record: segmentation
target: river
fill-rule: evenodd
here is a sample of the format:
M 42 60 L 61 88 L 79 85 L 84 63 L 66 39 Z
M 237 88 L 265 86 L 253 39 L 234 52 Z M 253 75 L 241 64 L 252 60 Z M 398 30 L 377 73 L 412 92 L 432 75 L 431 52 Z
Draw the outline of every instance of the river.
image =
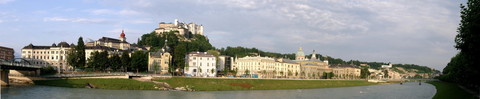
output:
M 409 82 L 402 85 L 398 84 L 375 85 L 369 86 L 346 87 L 334 88 L 308 89 L 275 90 L 264 90 L 242 91 L 198 91 L 194 92 L 172 91 L 137 90 L 112 90 L 96 89 L 74 88 L 43 86 L 34 85 L 30 86 L 17 86 L 1 87 L 1 98 L 4 99 L 80 99 L 78 98 L 85 99 L 152 99 L 156 98 L 167 99 L 431 99 L 434 95 L 436 91 L 435 86 L 425 83 L 419 84 L 415 82 Z

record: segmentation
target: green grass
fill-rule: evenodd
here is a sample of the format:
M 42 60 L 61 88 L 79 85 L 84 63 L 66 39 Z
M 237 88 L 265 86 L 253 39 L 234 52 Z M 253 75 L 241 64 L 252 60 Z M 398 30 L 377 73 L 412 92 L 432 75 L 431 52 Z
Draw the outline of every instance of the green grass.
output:
M 33 82 L 37 85 L 39 85 L 56 86 L 61 87 L 84 88 L 87 83 L 91 83 L 92 84 L 96 87 L 100 89 L 113 89 L 132 90 L 154 90 L 154 85 L 156 84 L 149 82 L 142 82 L 130 79 L 61 79 L 57 80 L 38 80 Z
M 175 77 L 168 79 L 160 79 L 156 81 L 166 82 L 173 87 L 184 87 L 188 85 L 193 89 L 197 91 L 211 91 L 234 90 L 257 90 L 280 89 L 299 89 L 320 88 L 343 87 L 355 86 L 359 86 L 374 85 L 378 83 L 370 83 L 366 81 L 356 80 L 278 80 L 256 79 L 221 79 L 199 78 Z
M 433 99 L 476 99 L 474 95 L 468 93 L 459 87 L 457 84 L 453 83 L 438 81 L 428 81 L 430 82 L 426 82 L 435 86 L 437 91 Z

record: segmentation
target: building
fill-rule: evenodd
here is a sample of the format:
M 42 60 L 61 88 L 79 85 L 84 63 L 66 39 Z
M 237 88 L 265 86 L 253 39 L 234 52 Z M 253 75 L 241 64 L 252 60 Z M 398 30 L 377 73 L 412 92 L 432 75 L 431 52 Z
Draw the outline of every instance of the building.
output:
M 348 64 L 339 64 L 335 65 L 331 65 L 330 67 L 332 70 L 335 76 L 334 77 L 338 79 L 356 79 L 360 78 L 361 68 L 360 70 L 359 66 L 352 65 Z
M 55 43 L 50 46 L 36 46 L 32 44 L 30 44 L 22 48 L 22 58 L 29 61 L 32 65 L 45 66 L 52 66 L 58 71 L 72 70 L 70 69 L 74 68 L 68 64 L 67 65 L 66 58 L 68 53 L 71 48 L 71 45 L 65 42 L 61 42 L 57 44 L 55 44 Z
M 6 47 L 0 46 L 0 59 L 7 60 L 13 60 L 14 58 L 14 49 Z
M 185 58 L 186 65 L 184 69 L 184 71 L 185 75 L 190 76 L 212 77 L 216 76 L 216 57 L 213 55 L 209 53 L 205 52 L 191 52 L 187 54 Z
M 87 48 L 88 47 L 103 46 L 117 49 L 122 50 L 126 50 L 133 49 L 130 44 L 126 41 L 126 39 L 125 34 L 123 29 L 122 32 L 120 35 L 119 39 L 116 39 L 107 37 L 103 37 L 101 38 L 96 41 L 94 41 L 86 43 Z
M 172 57 L 170 53 L 168 51 L 170 50 L 166 43 L 167 42 L 166 40 L 164 46 L 161 50 L 154 52 L 149 52 L 148 67 L 148 71 L 151 72 L 163 74 L 167 74 L 168 72 L 169 64 L 171 63 Z
M 389 63 L 389 65 L 381 65 L 382 68 L 392 68 L 392 64 Z
M 222 56 L 219 56 L 217 60 L 218 60 L 217 63 L 217 72 L 221 72 L 225 70 L 230 70 L 232 67 L 233 63 L 232 59 L 233 61 L 233 57 L 221 55 Z
M 299 63 L 301 67 L 301 74 L 300 74 L 302 78 L 313 79 L 317 79 L 322 77 L 324 72 L 327 73 L 328 73 L 332 72 L 332 68 L 331 70 L 328 65 L 329 65 L 327 60 L 322 61 L 318 59 L 317 59 L 315 51 L 316 50 L 313 50 L 311 59 L 306 59 L 302 48 L 299 48 L 298 52 L 296 54 L 296 58 L 295 62 Z
M 190 35 L 196 34 L 203 35 L 203 27 L 202 25 L 198 25 L 194 23 L 192 23 L 186 24 L 178 21 L 178 19 L 175 19 L 174 23 L 167 23 L 163 22 L 159 23 L 159 27 L 154 30 L 157 34 L 160 34 L 166 32 L 174 31 L 178 31 L 179 34 L 184 36 L 187 37 Z
M 262 57 L 258 56 L 252 57 L 248 56 L 241 58 L 235 59 L 234 65 L 233 69 L 237 71 L 237 76 L 250 76 L 256 78 L 292 78 L 297 77 L 301 69 L 300 68 L 300 64 L 288 59 L 284 59 L 282 58 L 278 59 L 267 57 Z

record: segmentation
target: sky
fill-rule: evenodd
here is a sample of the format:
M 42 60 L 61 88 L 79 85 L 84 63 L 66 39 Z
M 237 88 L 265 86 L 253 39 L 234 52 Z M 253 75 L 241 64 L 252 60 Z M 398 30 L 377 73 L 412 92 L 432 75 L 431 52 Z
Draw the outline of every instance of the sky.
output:
M 232 46 L 254 47 L 266 51 L 282 53 L 295 53 L 301 46 L 306 54 L 311 54 L 314 49 L 319 54 L 347 60 L 356 60 L 374 62 L 390 62 L 396 64 L 416 64 L 431 67 L 441 71 L 458 51 L 454 47 L 454 39 L 460 19 L 460 4 L 465 4 L 466 0 L 0 0 L 0 46 L 14 48 L 16 57 L 20 57 L 21 48 L 29 44 L 38 45 L 50 45 L 54 43 L 65 42 L 76 44 L 79 36 L 83 37 L 86 42 L 105 37 L 118 38 L 122 30 L 125 30 L 127 41 L 131 43 L 136 43 L 139 37 L 154 30 L 160 22 L 172 23 L 177 18 L 180 22 L 200 24 L 204 26 L 205 35 L 209 38 L 212 45 L 218 48 Z

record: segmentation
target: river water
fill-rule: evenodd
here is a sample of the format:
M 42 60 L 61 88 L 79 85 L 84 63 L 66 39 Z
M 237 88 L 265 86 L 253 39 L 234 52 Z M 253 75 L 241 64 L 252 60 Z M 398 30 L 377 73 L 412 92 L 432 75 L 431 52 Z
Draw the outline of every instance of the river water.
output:
M 436 91 L 435 86 L 425 83 L 420 84 L 413 82 L 409 82 L 402 85 L 398 84 L 377 85 L 367 86 L 350 87 L 332 88 L 310 89 L 273 90 L 264 90 L 242 91 L 198 91 L 194 92 L 172 91 L 137 90 L 110 90 L 96 89 L 74 88 L 55 87 L 47 86 L 17 86 L 1 87 L 1 99 L 81 99 L 152 99 L 156 98 L 157 99 L 431 99 L 434 95 Z

